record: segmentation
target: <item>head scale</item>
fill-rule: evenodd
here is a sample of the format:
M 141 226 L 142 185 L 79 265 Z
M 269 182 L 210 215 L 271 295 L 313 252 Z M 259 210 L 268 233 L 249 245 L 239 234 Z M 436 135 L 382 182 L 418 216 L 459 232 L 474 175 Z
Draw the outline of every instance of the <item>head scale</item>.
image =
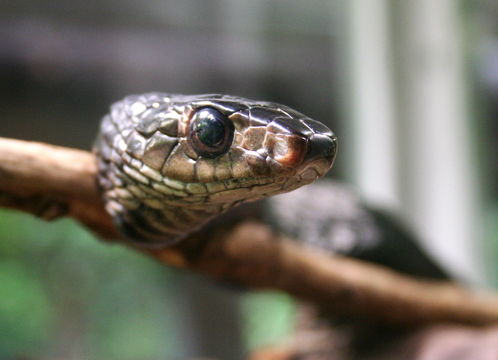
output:
M 240 203 L 255 200 L 289 191 L 310 183 L 327 172 L 332 165 L 336 151 L 336 137 L 328 128 L 298 112 L 282 105 L 223 95 L 201 95 L 187 96 L 156 93 L 130 96 L 112 105 L 110 113 L 104 117 L 95 149 L 99 160 L 99 180 L 108 210 L 118 225 L 129 237 L 146 244 L 167 244 L 177 241 L 215 216 Z

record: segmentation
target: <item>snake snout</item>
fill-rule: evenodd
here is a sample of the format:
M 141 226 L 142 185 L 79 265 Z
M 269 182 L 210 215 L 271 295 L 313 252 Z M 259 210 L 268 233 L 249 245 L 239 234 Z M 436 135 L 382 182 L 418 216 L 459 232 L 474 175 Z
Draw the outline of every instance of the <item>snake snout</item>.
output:
M 309 180 L 313 181 L 318 177 L 322 176 L 332 167 L 335 157 L 337 146 L 337 139 L 334 135 L 322 134 L 314 134 L 308 138 L 307 149 L 303 159 L 301 163 L 298 167 L 297 173 L 304 178 L 309 178 Z
M 331 162 L 334 160 L 336 152 L 337 144 L 337 138 L 334 136 L 319 134 L 313 134 L 309 139 L 308 144 L 308 148 L 305 156 L 302 163 L 306 164 L 312 162 L 316 160 L 327 160 Z
M 333 163 L 335 157 L 337 146 L 337 137 L 324 125 L 311 119 L 307 120 L 285 119 L 285 121 L 273 122 L 271 129 L 273 130 L 266 139 L 265 145 L 270 151 L 273 159 L 281 166 L 285 168 L 292 169 L 299 174 L 304 173 L 308 168 L 312 167 L 318 176 L 322 176 L 329 170 Z

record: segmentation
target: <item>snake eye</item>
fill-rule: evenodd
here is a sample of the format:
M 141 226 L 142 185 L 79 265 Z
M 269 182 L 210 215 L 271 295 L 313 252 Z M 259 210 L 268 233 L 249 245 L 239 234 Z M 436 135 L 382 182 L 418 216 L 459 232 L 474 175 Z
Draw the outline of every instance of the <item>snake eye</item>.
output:
M 213 108 L 209 107 L 204 107 L 195 112 L 191 119 L 190 130 L 188 139 L 192 147 L 198 155 L 208 158 L 213 158 L 227 152 L 232 143 L 234 132 L 234 128 L 233 124 L 225 115 Z

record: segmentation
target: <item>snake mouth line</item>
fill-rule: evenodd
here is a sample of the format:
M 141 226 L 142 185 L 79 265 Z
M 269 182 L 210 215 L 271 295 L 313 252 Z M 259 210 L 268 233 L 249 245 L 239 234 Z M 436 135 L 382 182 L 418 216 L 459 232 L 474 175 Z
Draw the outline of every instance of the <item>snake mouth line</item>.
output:
M 136 181 L 128 186 L 132 192 L 137 186 L 151 195 L 155 195 L 170 196 L 178 199 L 189 197 L 203 197 L 226 191 L 237 190 L 244 188 L 250 189 L 256 187 L 283 184 L 290 182 L 303 184 L 311 182 L 317 178 L 322 177 L 329 169 L 332 165 L 333 159 L 319 159 L 309 163 L 304 164 L 300 167 L 278 175 L 272 176 L 257 176 L 226 179 L 208 182 L 184 182 L 164 176 L 157 178 L 148 177 L 145 174 L 137 178 L 135 172 L 131 172 L 129 168 L 125 166 L 124 171 Z

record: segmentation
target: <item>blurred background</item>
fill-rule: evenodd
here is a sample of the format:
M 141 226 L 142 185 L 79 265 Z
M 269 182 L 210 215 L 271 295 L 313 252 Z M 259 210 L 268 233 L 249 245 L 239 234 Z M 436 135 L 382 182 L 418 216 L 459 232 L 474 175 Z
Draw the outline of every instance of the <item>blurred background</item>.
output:
M 40 141 L 90 150 L 100 120 L 110 103 L 132 93 L 158 91 L 193 94 L 219 92 L 284 103 L 330 126 L 340 137 L 340 151 L 331 176 L 353 185 L 369 203 L 390 210 L 414 229 L 423 247 L 459 279 L 474 286 L 498 287 L 498 164 L 496 160 L 498 120 L 498 3 L 494 0 L 403 0 L 308 0 L 151 0 L 144 2 L 128 0 L 82 0 L 42 2 L 21 0 L 0 2 L 0 136 Z M 207 357 L 238 360 L 251 349 L 283 340 L 294 322 L 294 302 L 285 295 L 273 293 L 245 293 L 184 272 L 169 269 L 124 248 L 103 244 L 71 220 L 46 223 L 25 215 L 0 208 L 0 359 L 178 359 Z

